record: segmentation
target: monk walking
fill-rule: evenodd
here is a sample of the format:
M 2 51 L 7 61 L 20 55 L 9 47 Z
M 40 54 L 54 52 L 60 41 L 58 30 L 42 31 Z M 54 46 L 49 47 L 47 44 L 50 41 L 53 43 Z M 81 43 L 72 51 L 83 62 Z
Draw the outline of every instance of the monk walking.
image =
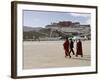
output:
M 81 40 L 79 39 L 76 46 L 76 57 L 78 57 L 78 55 L 82 55 L 80 56 L 83 57 L 82 44 Z
M 71 57 L 69 54 L 69 41 L 67 37 L 66 40 L 63 45 L 65 52 L 65 57 L 67 57 L 67 56 Z

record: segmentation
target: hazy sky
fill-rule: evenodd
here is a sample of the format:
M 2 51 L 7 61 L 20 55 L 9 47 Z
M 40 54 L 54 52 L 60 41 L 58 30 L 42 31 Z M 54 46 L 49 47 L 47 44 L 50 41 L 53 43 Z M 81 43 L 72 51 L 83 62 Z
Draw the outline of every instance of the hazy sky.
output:
M 24 26 L 35 27 L 46 27 L 44 26 L 50 24 L 54 22 L 65 21 L 80 22 L 80 24 L 90 24 L 91 22 L 91 14 L 83 13 L 77 13 L 63 12 L 56 12 L 48 11 L 50 12 L 46 11 L 33 11 L 35 10 L 31 11 L 25 10 L 23 12 L 23 24 Z

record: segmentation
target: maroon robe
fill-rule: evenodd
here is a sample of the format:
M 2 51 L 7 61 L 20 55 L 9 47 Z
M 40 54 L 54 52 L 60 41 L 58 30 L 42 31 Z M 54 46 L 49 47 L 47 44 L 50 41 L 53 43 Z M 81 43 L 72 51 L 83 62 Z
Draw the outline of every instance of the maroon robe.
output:
M 69 42 L 70 41 L 66 40 L 63 45 L 65 52 L 65 56 L 68 56 L 69 54 L 68 55 L 69 51 Z
M 77 44 L 76 49 L 77 47 L 76 52 L 76 56 L 80 55 L 83 56 L 82 45 L 81 41 L 78 41 Z

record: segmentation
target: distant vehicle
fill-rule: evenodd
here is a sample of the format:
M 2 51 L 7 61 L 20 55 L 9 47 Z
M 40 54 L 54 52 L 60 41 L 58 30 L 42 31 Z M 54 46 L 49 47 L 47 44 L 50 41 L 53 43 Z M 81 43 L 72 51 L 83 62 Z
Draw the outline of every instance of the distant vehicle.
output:
M 88 40 L 87 37 L 85 37 L 75 36 L 71 39 L 76 40 L 80 40 L 78 39 L 83 40 Z

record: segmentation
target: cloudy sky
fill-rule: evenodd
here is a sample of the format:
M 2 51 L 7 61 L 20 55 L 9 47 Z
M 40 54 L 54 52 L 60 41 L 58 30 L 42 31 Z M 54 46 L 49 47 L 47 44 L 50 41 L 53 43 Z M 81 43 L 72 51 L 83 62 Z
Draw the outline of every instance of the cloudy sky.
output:
M 54 22 L 65 21 L 80 22 L 80 24 L 90 24 L 91 22 L 91 14 L 87 13 L 78 13 L 64 12 L 56 12 L 48 11 L 50 12 L 46 11 L 30 11 L 24 10 L 23 13 L 23 24 L 24 26 L 35 27 L 46 27 L 44 26 L 50 24 Z

